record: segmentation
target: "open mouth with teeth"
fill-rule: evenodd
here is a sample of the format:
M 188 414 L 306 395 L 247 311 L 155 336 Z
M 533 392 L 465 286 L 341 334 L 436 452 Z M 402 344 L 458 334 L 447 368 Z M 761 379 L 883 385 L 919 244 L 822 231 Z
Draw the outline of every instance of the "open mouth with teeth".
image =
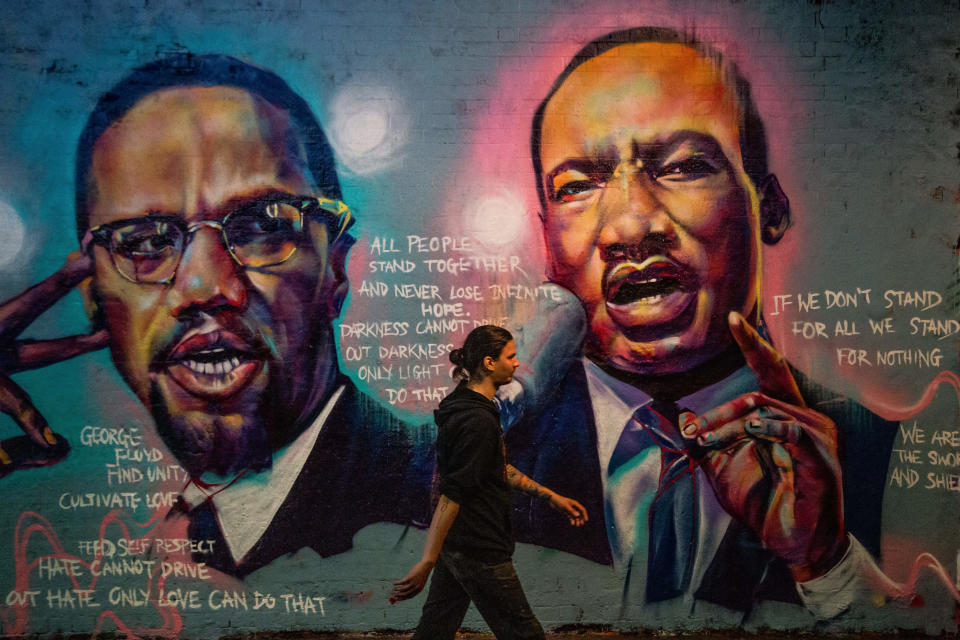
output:
M 647 277 L 635 274 L 640 272 L 635 272 L 616 284 L 613 294 L 608 297 L 608 302 L 615 305 L 631 304 L 635 302 L 645 304 L 654 304 L 661 301 L 666 296 L 682 288 L 680 281 L 674 277 Z
M 190 358 L 182 360 L 181 363 L 196 374 L 212 376 L 227 376 L 240 366 L 242 356 L 245 360 L 247 355 L 237 353 L 221 347 L 202 351 L 192 354 Z
M 254 350 L 233 334 L 223 331 L 195 335 L 180 342 L 165 360 L 165 370 L 178 385 L 192 395 L 210 399 L 225 399 L 245 388 L 261 369 L 264 363 Z
M 607 310 L 613 320 L 624 327 L 634 327 L 673 324 L 691 307 L 698 289 L 689 270 L 662 256 L 654 256 L 638 264 L 634 262 L 621 262 L 608 271 L 604 283 L 604 290 Z

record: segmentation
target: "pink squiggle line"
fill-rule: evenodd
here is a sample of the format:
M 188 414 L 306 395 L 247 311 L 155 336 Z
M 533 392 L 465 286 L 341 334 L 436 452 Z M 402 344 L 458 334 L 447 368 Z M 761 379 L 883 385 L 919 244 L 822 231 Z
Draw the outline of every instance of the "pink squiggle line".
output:
M 914 602 L 917 597 L 916 586 L 921 569 L 928 568 L 937 576 L 957 603 L 960 604 L 960 591 L 952 580 L 949 573 L 931 553 L 923 552 L 914 561 L 907 581 L 902 583 L 894 581 L 881 570 L 871 558 L 865 569 L 866 577 L 873 586 L 892 598 Z
M 92 561 L 88 563 L 73 555 L 66 552 L 58 537 L 52 524 L 41 515 L 35 512 L 23 512 L 20 517 L 15 535 L 15 551 L 18 557 L 25 558 L 30 538 L 34 532 L 42 534 L 53 548 L 55 553 L 41 556 L 24 567 L 28 576 L 43 560 L 54 559 L 64 559 L 78 562 L 88 570 L 92 576 L 91 581 L 87 589 L 93 589 L 100 575 L 94 575 L 92 570 L 94 565 L 102 560 L 103 548 L 101 544 Z M 128 528 L 121 519 L 130 515 L 121 510 L 113 510 L 106 515 L 100 525 L 98 541 L 102 543 L 105 538 L 107 525 L 115 522 L 122 529 L 124 536 L 127 540 L 132 539 Z M 158 509 L 145 524 L 134 521 L 135 525 L 143 529 L 150 529 L 161 514 Z M 23 532 L 21 540 L 20 528 L 27 517 L 33 517 L 42 522 L 32 524 Z M 71 582 L 75 589 L 81 589 L 78 581 L 75 576 L 69 575 Z
M 960 604 L 960 592 L 948 572 L 932 554 L 925 552 L 917 556 L 913 563 L 908 580 L 900 584 L 890 578 L 870 559 L 867 569 L 870 582 L 877 588 L 892 598 L 914 600 L 917 596 L 915 586 L 922 568 L 927 567 L 937 576 L 957 603 Z M 887 419 L 899 421 L 906 420 L 917 415 L 930 404 L 940 385 L 947 384 L 953 388 L 960 405 L 960 376 L 951 371 L 945 370 L 938 373 L 927 386 L 918 401 L 908 406 L 894 406 L 881 404 L 878 412 Z
M 14 537 L 15 590 L 22 593 L 29 589 L 31 572 L 45 559 L 65 559 L 78 562 L 92 573 L 93 564 L 102 561 L 103 549 L 102 543 L 92 561 L 88 563 L 66 552 L 52 524 L 37 512 L 22 512 L 18 519 Z M 175 608 L 161 607 L 153 603 L 163 622 L 162 626 L 156 628 L 127 626 L 113 610 L 105 610 L 98 617 L 93 638 L 99 633 L 104 621 L 109 617 L 117 626 L 117 630 L 131 638 L 138 638 L 143 635 L 175 638 L 182 628 L 182 620 Z M 27 633 L 30 608 L 24 603 L 0 607 L 0 620 L 3 624 L 3 634 L 16 636 Z M 129 528 L 121 518 L 131 519 L 135 526 L 145 530 L 151 528 L 164 513 L 163 509 L 156 509 L 146 523 L 139 523 L 123 510 L 113 510 L 106 514 L 99 527 L 99 541 L 103 543 L 108 525 L 117 523 L 127 540 L 131 539 Z M 35 533 L 44 537 L 55 553 L 41 556 L 31 562 L 27 562 L 27 552 L 30 540 Z M 69 575 L 70 582 L 76 590 L 82 589 L 75 575 Z M 153 572 L 148 582 L 148 594 L 152 591 L 150 585 L 160 568 Z M 93 574 L 88 589 L 93 589 L 99 576 Z M 162 589 L 164 581 L 162 577 L 157 582 L 158 589 Z M 26 522 L 32 518 L 38 521 L 25 526 Z
M 36 512 L 22 512 L 15 527 L 14 541 L 15 591 L 23 593 L 29 589 L 29 574 L 40 560 L 28 564 L 26 560 L 27 544 L 33 533 L 37 532 L 44 536 L 55 551 L 63 554 L 64 550 L 55 531 L 48 521 Z M 4 624 L 4 632 L 13 635 L 21 635 L 25 633 L 29 618 L 29 610 L 26 603 L 14 604 L 0 610 L 0 615 Z M 24 531 L 24 523 L 29 518 L 36 518 L 42 522 L 29 525 Z M 11 609 L 15 618 L 12 625 L 9 614 Z M 76 580 L 72 580 L 77 589 Z
M 108 617 L 113 621 L 118 631 L 125 634 L 128 638 L 137 639 L 143 636 L 176 638 L 182 628 L 182 620 L 178 612 L 174 609 L 159 606 L 154 605 L 164 624 L 160 627 L 127 626 L 113 610 L 105 610 L 98 618 L 91 637 L 96 638 L 102 629 L 103 624 Z M 131 540 L 130 530 L 120 517 L 130 517 L 124 510 L 111 510 L 101 522 L 98 539 L 102 543 L 106 536 L 106 530 L 109 524 L 115 523 L 122 529 L 124 539 Z M 141 529 L 149 530 L 164 513 L 162 509 L 157 509 L 146 523 L 140 523 L 134 520 L 133 524 Z M 102 561 L 103 553 L 103 547 L 101 543 L 93 561 L 89 565 L 82 563 L 91 570 L 93 564 Z M 153 593 L 151 584 L 161 569 L 157 568 L 152 572 L 147 584 L 147 594 Z M 162 590 L 165 584 L 165 578 L 161 575 L 157 582 L 158 591 Z M 94 587 L 99 576 L 95 575 L 91 583 L 90 589 Z
M 182 619 L 178 611 L 171 607 L 161 607 L 157 604 L 153 604 L 163 621 L 163 626 L 157 628 L 129 626 L 112 610 L 105 610 L 98 618 L 91 636 L 92 639 L 96 638 L 102 630 L 103 624 L 108 618 L 113 621 L 117 631 L 124 634 L 131 640 L 139 640 L 143 637 L 160 637 L 174 639 L 178 637 L 182 628 Z M 156 577 L 158 593 L 165 587 L 165 577 L 161 575 L 159 567 L 152 571 L 147 584 L 147 596 L 152 593 L 152 582 Z
M 945 370 L 938 373 L 928 385 L 918 401 L 908 406 L 894 406 L 879 402 L 877 408 L 877 413 L 889 420 L 901 421 L 914 417 L 929 405 L 941 384 L 949 384 L 954 390 L 960 404 L 960 376 L 951 371 Z

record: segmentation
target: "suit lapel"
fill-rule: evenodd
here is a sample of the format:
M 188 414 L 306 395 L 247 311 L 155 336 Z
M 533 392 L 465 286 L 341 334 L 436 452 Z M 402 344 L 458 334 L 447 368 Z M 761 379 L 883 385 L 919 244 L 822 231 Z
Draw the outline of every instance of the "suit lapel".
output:
M 511 464 L 538 482 L 561 494 L 579 500 L 586 508 L 590 518 L 583 527 L 571 527 L 566 518 L 541 501 L 515 492 L 514 501 L 514 523 L 517 540 L 557 549 L 582 556 L 596 562 L 612 564 L 606 528 L 593 412 L 583 365 L 575 360 L 551 400 L 540 414 L 524 419 L 508 431 L 506 437 L 508 458 Z

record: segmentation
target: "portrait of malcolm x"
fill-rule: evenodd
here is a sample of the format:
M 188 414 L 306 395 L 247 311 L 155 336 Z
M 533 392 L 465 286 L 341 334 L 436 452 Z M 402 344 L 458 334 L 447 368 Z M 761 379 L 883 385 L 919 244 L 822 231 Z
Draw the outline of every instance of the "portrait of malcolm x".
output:
M 152 414 L 159 436 L 192 479 L 182 493 L 189 510 L 202 503 L 212 508 L 232 555 L 219 567 L 241 575 L 301 546 L 311 546 L 323 555 L 345 551 L 358 528 L 379 520 L 406 523 L 422 516 L 429 481 L 416 475 L 428 444 L 423 437 L 357 390 L 339 370 L 332 322 L 339 314 L 348 289 L 344 263 L 353 239 L 348 233 L 354 217 L 343 201 L 330 145 L 307 104 L 277 75 L 228 56 L 179 54 L 134 70 L 101 97 L 81 135 L 76 158 L 76 219 L 80 248 L 57 274 L 5 304 L 0 333 L 8 341 L 58 297 L 78 286 L 94 328 L 92 335 L 10 346 L 9 367 L 33 367 L 107 345 L 122 379 Z M 40 464 L 63 444 L 27 403 L 17 410 L 32 445 L 18 465 Z M 239 514 L 238 496 L 255 483 L 267 517 L 252 535 Z M 6 394 L 30 399 L 6 378 Z

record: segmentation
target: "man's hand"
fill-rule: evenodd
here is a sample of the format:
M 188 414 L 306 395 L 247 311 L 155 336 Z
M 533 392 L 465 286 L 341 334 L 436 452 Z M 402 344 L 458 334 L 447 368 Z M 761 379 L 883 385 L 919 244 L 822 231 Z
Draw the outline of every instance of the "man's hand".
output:
M 842 504 L 841 471 L 837 453 L 836 426 L 827 416 L 807 408 L 784 358 L 749 326 L 740 314 L 733 312 L 729 318 L 730 331 L 760 383 L 760 391 L 746 394 L 696 417 L 688 413 L 679 416 L 684 438 L 693 439 L 706 451 L 700 462 L 723 508 L 754 530 L 768 549 L 785 559 L 798 583 L 824 574 L 839 561 L 846 549 Z
M 406 600 L 414 597 L 422 591 L 434 566 L 432 562 L 422 560 L 417 563 L 403 579 L 394 581 L 391 596 L 391 602 Z
M 411 598 L 415 596 L 423 589 L 440 553 L 444 541 L 459 512 L 460 504 L 442 493 L 433 514 L 422 558 L 403 579 L 394 582 L 391 598 L 391 603 Z
M 554 492 L 548 501 L 549 506 L 553 509 L 562 513 L 567 516 L 571 525 L 577 527 L 581 526 L 588 521 L 588 515 L 585 507 L 576 500 L 562 496 Z
M 18 469 L 51 465 L 63 458 L 70 449 L 65 439 L 55 436 L 46 421 L 33 405 L 27 393 L 9 378 L 10 373 L 41 367 L 105 347 L 108 342 L 107 332 L 103 330 L 94 333 L 40 341 L 19 341 L 15 339 L 40 315 L 83 280 L 91 276 L 94 263 L 90 257 L 74 251 L 58 271 L 38 284 L 0 305 L 0 411 L 10 416 L 26 434 L 0 441 L 0 477 Z

